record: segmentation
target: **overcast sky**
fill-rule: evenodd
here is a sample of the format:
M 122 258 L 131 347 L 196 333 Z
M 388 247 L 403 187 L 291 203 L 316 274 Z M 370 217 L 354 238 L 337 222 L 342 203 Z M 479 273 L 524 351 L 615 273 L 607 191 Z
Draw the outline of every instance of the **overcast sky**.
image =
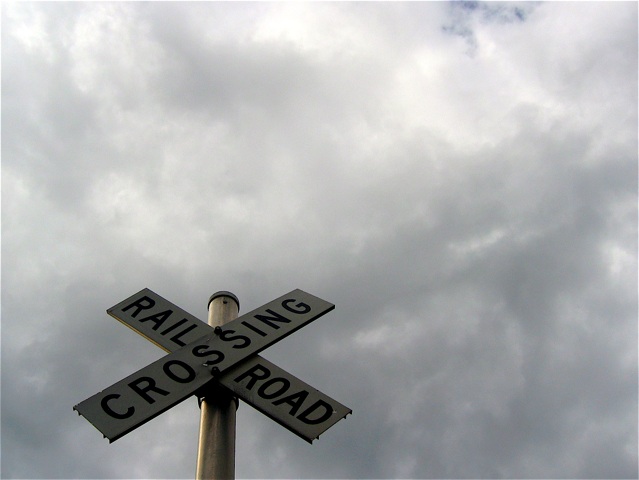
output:
M 164 355 L 160 349 L 107 315 L 106 309 L 147 287 L 206 322 L 206 304 L 211 293 L 228 289 L 240 298 L 240 315 L 298 287 L 335 304 L 337 309 L 263 352 L 263 356 L 354 410 L 311 446 L 244 403 L 238 410 L 236 477 L 241 478 L 637 478 L 637 57 L 637 3 L 8 3 L 2 7 L 2 478 L 194 478 L 199 412 L 193 397 L 112 444 L 71 407 Z

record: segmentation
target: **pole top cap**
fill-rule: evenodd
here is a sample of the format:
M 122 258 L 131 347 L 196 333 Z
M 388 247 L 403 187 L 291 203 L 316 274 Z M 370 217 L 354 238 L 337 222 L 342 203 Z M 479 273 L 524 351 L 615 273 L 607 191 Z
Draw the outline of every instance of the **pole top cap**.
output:
M 216 298 L 221 297 L 228 297 L 235 301 L 237 305 L 239 311 L 240 306 L 239 299 L 232 293 L 228 291 L 219 291 L 215 293 L 209 298 L 209 300 L 207 305 L 207 309 L 212 301 Z

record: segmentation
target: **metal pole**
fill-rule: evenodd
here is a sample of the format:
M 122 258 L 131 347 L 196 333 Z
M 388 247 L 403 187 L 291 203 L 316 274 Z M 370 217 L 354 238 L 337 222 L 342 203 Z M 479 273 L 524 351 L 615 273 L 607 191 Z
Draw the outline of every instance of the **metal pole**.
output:
M 237 399 L 231 393 L 219 384 L 214 384 L 204 392 L 204 398 L 200 399 L 201 412 L 196 475 L 196 480 L 218 480 L 235 478 L 235 440 Z M 214 327 L 219 327 L 236 318 L 239 310 L 239 301 L 236 296 L 229 292 L 221 291 L 210 296 L 208 307 L 208 324 Z

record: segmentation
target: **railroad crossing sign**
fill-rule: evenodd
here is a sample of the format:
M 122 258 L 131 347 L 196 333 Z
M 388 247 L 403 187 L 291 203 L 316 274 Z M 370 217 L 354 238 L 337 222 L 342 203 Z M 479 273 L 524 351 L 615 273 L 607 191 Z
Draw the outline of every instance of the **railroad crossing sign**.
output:
M 329 428 L 353 411 L 261 357 L 257 353 L 332 310 L 334 305 L 298 289 L 291 292 L 231 321 L 222 327 L 212 327 L 148 289 L 143 290 L 107 310 L 108 314 L 130 327 L 169 353 L 164 357 L 78 404 L 73 408 L 96 427 L 111 443 L 194 394 L 206 384 L 217 381 L 247 403 L 310 443 Z

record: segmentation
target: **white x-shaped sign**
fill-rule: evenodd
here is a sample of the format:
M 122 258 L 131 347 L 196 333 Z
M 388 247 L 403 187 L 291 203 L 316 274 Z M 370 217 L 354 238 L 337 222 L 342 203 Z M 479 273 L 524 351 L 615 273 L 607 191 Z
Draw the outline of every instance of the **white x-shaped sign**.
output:
M 257 353 L 332 310 L 334 305 L 298 289 L 215 329 L 148 289 L 143 290 L 107 310 L 109 314 L 170 353 L 164 357 L 78 404 L 73 408 L 92 423 L 110 442 L 114 441 L 194 394 L 208 383 L 217 381 L 246 402 L 310 443 L 315 438 L 353 411 L 261 357 Z

